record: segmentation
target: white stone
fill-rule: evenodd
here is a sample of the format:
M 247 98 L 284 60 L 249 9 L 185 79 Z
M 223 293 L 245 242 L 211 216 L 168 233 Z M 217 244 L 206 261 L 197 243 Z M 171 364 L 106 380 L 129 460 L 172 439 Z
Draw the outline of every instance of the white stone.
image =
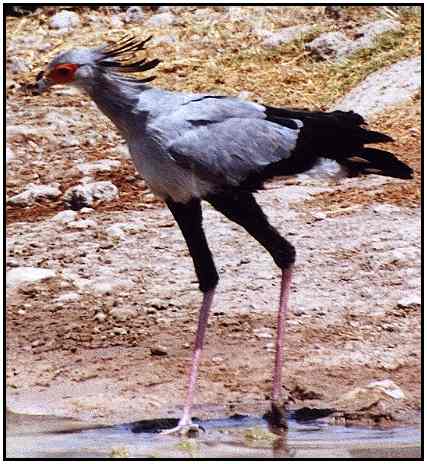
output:
M 79 294 L 76 292 L 68 292 L 60 295 L 60 296 L 55 299 L 55 302 L 62 303 L 66 303 L 79 301 L 81 298 L 80 294 Z
M 10 60 L 8 60 L 7 65 L 8 70 L 14 74 L 18 74 L 28 72 L 31 66 L 27 61 L 19 57 L 15 56 L 10 58 Z
M 421 305 L 421 296 L 418 294 L 412 294 L 403 298 L 398 301 L 398 306 L 405 308 L 413 306 L 416 306 Z M 420 283 L 422 282 L 418 281 L 418 285 L 422 284 Z
M 314 55 L 324 60 L 329 59 L 339 59 L 349 54 L 355 42 L 350 40 L 341 32 L 327 32 L 329 33 L 324 33 L 306 45 L 306 49 L 310 51 Z
M 317 213 L 313 213 L 313 218 L 319 221 L 326 219 L 329 216 L 323 212 L 315 212 Z
M 84 229 L 93 228 L 97 226 L 97 222 L 93 220 L 89 219 L 80 219 L 82 220 L 73 221 L 68 223 L 67 226 L 70 228 L 84 230 Z
M 110 225 L 107 229 L 106 227 L 106 232 L 110 237 L 122 239 L 126 237 L 126 234 L 120 224 L 115 224 L 111 226 Z
M 107 294 L 112 294 L 121 290 L 129 289 L 134 285 L 132 281 L 127 279 L 121 279 L 112 277 L 98 277 L 90 280 L 86 279 L 74 280 L 74 284 L 86 292 L 101 296 Z
M 388 107 L 394 106 L 402 103 L 408 100 L 419 91 L 421 84 L 421 61 L 420 57 L 416 57 L 401 61 L 372 74 L 337 103 L 333 109 L 345 111 L 353 110 L 365 117 L 369 117 L 377 113 L 382 112 Z
M 113 28 L 119 29 L 123 27 L 123 23 L 121 19 L 118 15 L 113 15 L 112 17 L 111 15 L 110 21 Z
M 15 268 L 7 272 L 6 279 L 6 283 L 7 287 L 15 287 L 19 286 L 23 284 L 36 282 L 56 276 L 56 272 L 52 270 L 42 268 L 28 267 L 18 267 L 20 268 Z
M 76 220 L 77 218 L 77 212 L 72 210 L 66 210 L 58 213 L 50 219 L 53 221 L 58 222 L 62 224 L 68 224 L 68 223 Z
M 10 147 L 6 145 L 6 153 L 5 157 L 6 159 L 6 163 L 8 163 L 15 158 L 15 154 L 14 153 Z
M 84 207 L 92 206 L 99 201 L 111 201 L 119 197 L 119 193 L 117 187 L 109 181 L 101 181 L 99 182 L 88 182 L 83 185 L 74 186 L 68 189 L 64 194 L 64 201 L 73 209 L 80 209 Z M 87 179 L 91 181 L 94 179 Z
M 8 199 L 8 203 L 20 206 L 28 206 L 39 200 L 46 199 L 55 199 L 59 197 L 63 193 L 59 190 L 58 184 L 48 185 L 30 184 L 27 186 L 26 190 Z
M 115 319 L 119 321 L 124 321 L 130 318 L 134 318 L 137 314 L 137 310 L 136 309 L 128 308 L 114 308 L 110 311 L 110 315 Z
M 130 6 L 126 11 L 125 17 L 125 21 L 128 23 L 140 23 L 144 20 L 144 16 L 143 9 L 139 6 Z
M 248 100 L 251 99 L 252 96 L 250 92 L 248 91 L 243 90 L 239 92 L 238 97 L 239 98 L 244 100 Z
M 404 399 L 406 397 L 402 390 L 390 379 L 384 379 L 386 380 L 370 382 L 367 386 L 367 388 L 372 389 L 377 389 L 396 400 Z
M 126 328 L 120 327 L 114 327 L 113 330 L 113 334 L 116 335 L 126 335 L 128 333 Z
M 297 175 L 298 180 L 303 180 L 309 178 L 320 179 L 324 180 L 329 179 L 339 179 L 346 176 L 346 170 L 338 163 L 335 160 L 323 158 L 320 158 L 316 165 L 312 168 L 304 173 Z
M 95 316 L 94 318 L 98 321 L 100 322 L 104 322 L 105 321 L 107 317 L 105 313 L 101 312 L 98 312 Z
M 117 154 L 122 158 L 125 159 L 131 159 L 131 156 L 129 152 L 128 146 L 125 144 L 121 144 L 116 147 L 114 151 Z
M 265 47 L 269 48 L 273 48 L 285 44 L 302 37 L 302 36 L 310 31 L 314 27 L 307 25 L 300 26 L 295 26 L 284 28 L 275 32 L 268 32 L 270 31 L 261 32 L 259 33 L 265 36 L 265 38 L 262 43 Z
M 50 27 L 54 29 L 64 30 L 69 30 L 74 28 L 80 25 L 80 19 L 78 14 L 74 12 L 65 10 L 55 14 L 50 20 Z
M 145 25 L 153 27 L 160 27 L 165 26 L 172 25 L 176 22 L 176 18 L 175 15 L 170 12 L 166 12 L 162 13 L 156 14 L 146 21 Z
M 375 41 L 379 35 L 388 32 L 398 32 L 401 28 L 401 23 L 390 19 L 381 20 L 366 24 L 362 26 L 355 31 L 358 36 L 356 42 L 360 48 L 368 48 L 373 46 Z
M 84 175 L 88 175 L 99 172 L 110 172 L 120 167 L 121 165 L 120 161 L 116 160 L 107 159 L 103 159 L 93 162 L 81 163 L 77 165 L 77 169 Z
M 264 329 L 260 328 L 262 329 L 256 329 L 255 328 L 254 333 L 257 338 L 267 339 L 270 339 L 274 337 L 269 329 Z
M 150 42 L 152 46 L 155 46 L 161 44 L 175 45 L 177 41 L 176 37 L 172 35 L 163 35 L 161 36 L 153 37 L 153 38 Z

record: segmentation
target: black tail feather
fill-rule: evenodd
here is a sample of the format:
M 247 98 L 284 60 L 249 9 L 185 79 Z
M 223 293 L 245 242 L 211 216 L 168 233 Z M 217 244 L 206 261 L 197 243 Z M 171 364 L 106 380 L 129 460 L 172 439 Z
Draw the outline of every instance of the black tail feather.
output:
M 391 153 L 383 150 L 365 147 L 366 144 L 387 143 L 394 141 L 391 137 L 380 132 L 370 130 L 366 128 L 366 123 L 362 116 L 351 111 L 347 112 L 342 111 L 324 112 L 318 111 L 312 112 L 305 110 L 266 107 L 267 119 L 271 121 L 293 129 L 296 119 L 304 123 L 301 128 L 292 162 L 278 163 L 275 167 L 280 173 L 291 174 L 309 169 L 318 157 L 331 158 L 346 167 L 354 174 L 361 173 L 374 173 L 397 178 L 408 179 L 412 178 L 413 170 Z
M 413 176 L 413 169 L 400 160 L 392 153 L 383 150 L 372 148 L 364 148 L 355 155 L 361 158 L 365 161 L 359 161 L 348 159 L 347 167 L 360 172 L 369 173 L 374 173 L 391 177 L 406 179 L 411 179 Z M 346 165 L 345 162 L 340 164 Z

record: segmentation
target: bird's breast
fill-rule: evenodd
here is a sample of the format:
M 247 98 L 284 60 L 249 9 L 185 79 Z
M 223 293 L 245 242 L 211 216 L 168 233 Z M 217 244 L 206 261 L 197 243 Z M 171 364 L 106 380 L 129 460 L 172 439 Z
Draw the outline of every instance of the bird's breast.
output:
M 211 186 L 196 177 L 192 172 L 177 165 L 173 158 L 154 141 L 151 141 L 148 136 L 143 142 L 133 143 L 129 143 L 129 149 L 136 168 L 154 194 L 164 200 L 170 198 L 175 201 L 184 203 L 188 202 L 191 198 L 201 198 L 212 190 Z

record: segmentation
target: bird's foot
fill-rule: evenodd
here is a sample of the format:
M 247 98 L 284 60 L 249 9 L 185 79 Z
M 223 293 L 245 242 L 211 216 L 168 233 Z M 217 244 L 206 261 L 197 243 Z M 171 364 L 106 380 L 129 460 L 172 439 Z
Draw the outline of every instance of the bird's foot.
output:
M 189 438 L 193 438 L 199 436 L 200 432 L 204 432 L 204 429 L 200 426 L 189 421 L 180 421 L 177 426 L 171 429 L 165 430 L 159 433 L 162 435 L 175 435 L 184 436 Z
M 270 410 L 265 416 L 269 425 L 269 427 L 275 431 L 282 429 L 282 430 L 286 430 L 288 427 L 287 420 L 288 422 L 288 411 L 285 404 L 281 405 L 277 401 L 272 401 Z

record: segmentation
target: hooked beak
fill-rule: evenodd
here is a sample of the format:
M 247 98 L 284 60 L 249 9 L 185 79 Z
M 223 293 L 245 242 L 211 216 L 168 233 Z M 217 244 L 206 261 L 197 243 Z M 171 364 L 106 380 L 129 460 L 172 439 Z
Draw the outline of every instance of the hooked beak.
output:
M 42 71 L 37 75 L 36 79 L 36 83 L 35 88 L 36 92 L 40 94 L 46 91 L 51 85 L 49 81 L 45 76 L 43 71 Z

